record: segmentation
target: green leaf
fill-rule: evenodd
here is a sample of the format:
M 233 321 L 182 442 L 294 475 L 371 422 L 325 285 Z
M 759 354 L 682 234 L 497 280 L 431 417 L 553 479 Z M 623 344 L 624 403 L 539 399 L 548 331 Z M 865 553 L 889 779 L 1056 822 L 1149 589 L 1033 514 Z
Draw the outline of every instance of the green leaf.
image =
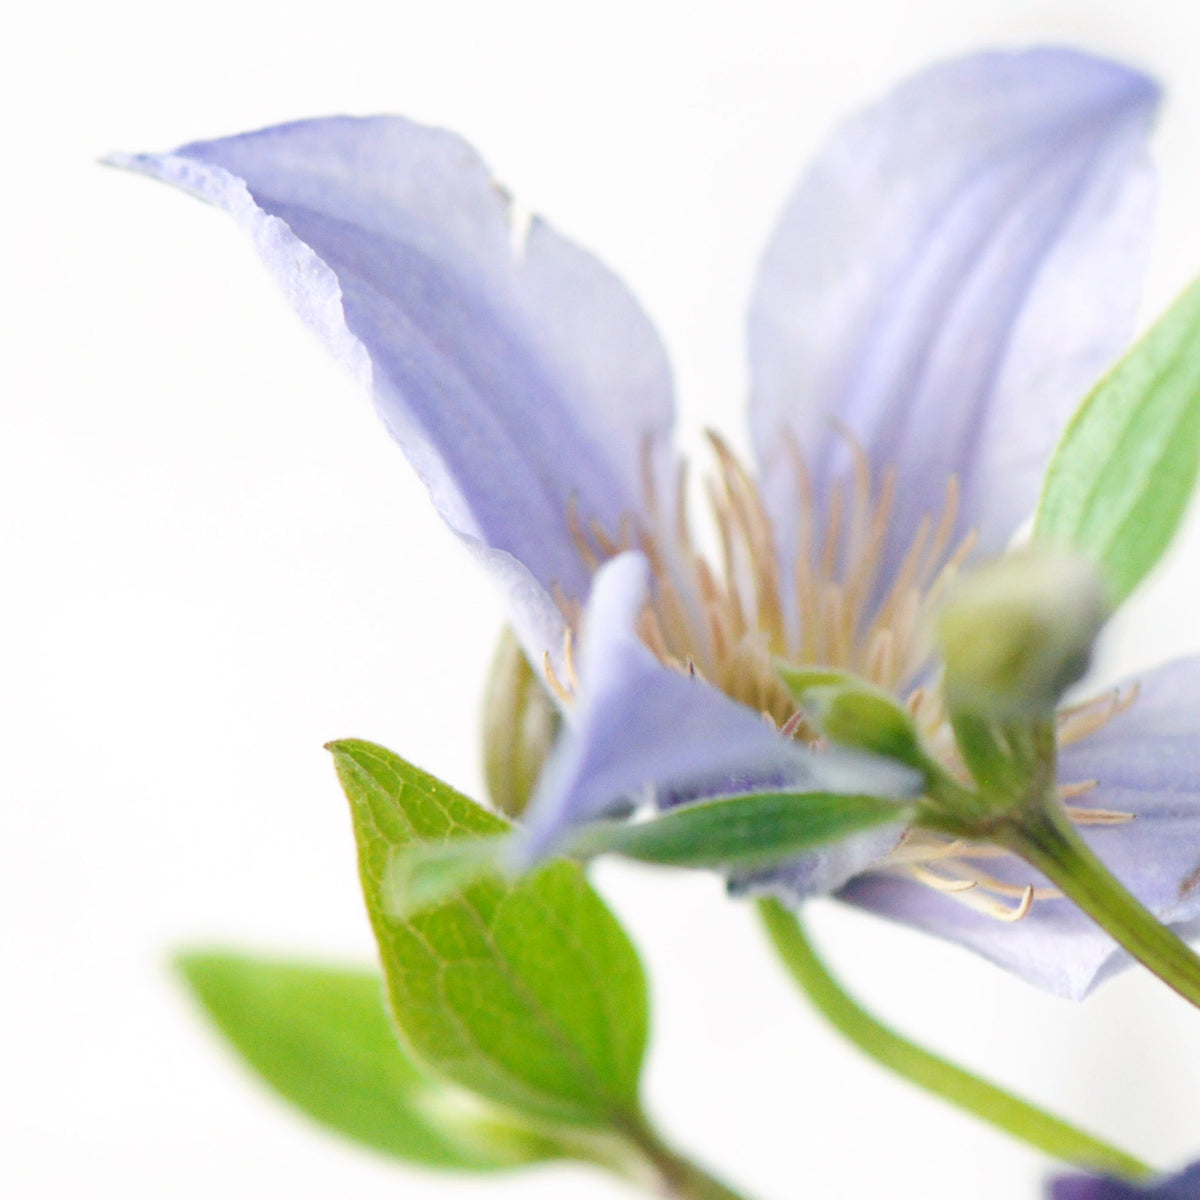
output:
M 416 843 L 504 833 L 507 823 L 390 752 L 362 741 L 331 743 L 340 780 L 351 803 L 363 888 L 382 958 L 390 1003 L 397 1025 L 415 1053 L 433 1069 L 482 1096 L 538 1118 L 595 1128 L 629 1127 L 638 1120 L 638 1085 L 647 1032 L 647 1001 L 642 967 L 625 933 L 574 863 L 559 861 L 517 881 L 485 877 L 434 908 L 402 918 L 388 912 L 385 879 L 396 851 Z
M 1066 544 L 1090 558 L 1104 570 L 1114 605 L 1123 600 L 1158 561 L 1180 522 L 1196 481 L 1200 455 L 1200 281 L 1192 285 L 1118 366 L 1089 395 L 1068 426 L 1048 468 L 1035 523 L 1035 537 Z
M 583 857 L 614 852 L 649 863 L 689 867 L 732 867 L 752 869 L 778 863 L 812 848 L 885 823 L 910 820 L 913 807 L 871 796 L 822 793 L 763 793 L 707 800 L 684 806 L 652 819 L 635 823 L 601 822 L 584 827 L 571 842 L 569 853 Z
M 576 860 L 612 853 L 652 864 L 704 869 L 725 868 L 752 869 L 779 863 L 805 851 L 879 825 L 912 819 L 915 807 L 872 796 L 823 793 L 764 793 L 715 798 L 691 804 L 645 821 L 598 821 L 577 829 L 563 852 Z M 389 917 L 404 919 L 443 902 L 485 876 L 493 875 L 509 840 L 508 835 L 485 834 L 435 842 L 412 843 L 392 853 L 380 889 L 381 906 Z
M 858 749 L 905 764 L 924 775 L 928 760 L 922 747 L 920 735 L 910 713 L 890 694 L 858 677 L 846 672 L 798 667 L 777 660 L 776 673 L 808 716 L 828 739 L 836 744 Z
M 394 852 L 389 861 L 381 888 L 381 902 L 387 916 L 403 919 L 448 899 L 478 880 L 496 873 L 501 855 L 509 840 L 508 835 L 486 835 L 481 837 L 461 837 L 438 843 L 421 842 L 408 845 Z
M 324 1125 L 363 1144 L 403 1160 L 433 1167 L 486 1171 L 559 1156 L 560 1152 L 546 1137 L 523 1128 L 423 1071 L 403 1052 L 386 1013 L 381 981 L 375 972 L 266 960 L 225 952 L 193 952 L 176 958 L 179 970 L 216 1025 L 249 1065 L 284 1098 Z

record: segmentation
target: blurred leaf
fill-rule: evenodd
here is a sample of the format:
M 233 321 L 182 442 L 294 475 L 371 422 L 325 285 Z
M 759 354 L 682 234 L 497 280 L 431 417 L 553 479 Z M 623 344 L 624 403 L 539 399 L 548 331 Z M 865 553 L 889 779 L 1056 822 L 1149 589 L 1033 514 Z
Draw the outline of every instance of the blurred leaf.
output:
M 569 852 L 584 858 L 603 853 L 615 853 L 650 863 L 686 867 L 753 869 L 778 863 L 813 848 L 883 824 L 911 819 L 913 807 L 871 796 L 822 793 L 763 793 L 706 800 L 682 806 L 658 817 L 638 822 L 602 822 L 583 827 L 571 842 Z
M 486 1171 L 559 1156 L 558 1150 L 545 1136 L 526 1130 L 426 1074 L 402 1050 L 387 1015 L 378 973 L 267 960 L 226 952 L 192 952 L 177 957 L 177 967 L 211 1018 L 246 1062 L 282 1096 L 322 1124 L 361 1143 L 398 1158 L 431 1167 Z
M 391 1007 L 400 1030 L 420 1059 L 463 1086 L 497 1102 L 542 1119 L 597 1128 L 626 1128 L 638 1119 L 638 1085 L 647 1032 L 647 1001 L 642 967 L 624 931 L 573 863 L 557 861 L 513 883 L 494 876 L 473 883 L 457 896 L 405 920 L 388 912 L 385 882 L 392 857 L 403 847 L 453 838 L 502 834 L 508 823 L 388 751 L 363 741 L 331 743 L 340 780 L 351 804 L 364 892 L 381 953 Z
M 1114 605 L 1124 599 L 1159 560 L 1180 522 L 1195 483 L 1200 457 L 1200 284 L 1195 282 L 1089 396 L 1068 426 L 1048 468 L 1035 523 L 1035 537 L 1069 545 L 1103 568 Z

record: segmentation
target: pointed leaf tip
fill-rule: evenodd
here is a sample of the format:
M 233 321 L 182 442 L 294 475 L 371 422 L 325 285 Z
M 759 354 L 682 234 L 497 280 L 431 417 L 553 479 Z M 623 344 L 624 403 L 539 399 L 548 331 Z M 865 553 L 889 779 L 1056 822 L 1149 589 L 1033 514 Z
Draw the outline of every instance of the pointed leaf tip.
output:
M 608 1130 L 637 1120 L 639 1080 L 648 1022 L 645 979 L 636 952 L 618 923 L 574 863 L 557 861 L 520 880 L 508 882 L 493 874 L 471 882 L 432 909 L 399 917 L 389 909 L 386 883 L 394 856 L 419 847 L 453 845 L 453 839 L 494 837 L 507 833 L 508 823 L 383 748 L 362 742 L 340 743 L 334 759 L 351 807 L 364 892 L 383 963 L 391 1009 L 398 1027 L 423 1061 L 467 1089 L 537 1119 Z

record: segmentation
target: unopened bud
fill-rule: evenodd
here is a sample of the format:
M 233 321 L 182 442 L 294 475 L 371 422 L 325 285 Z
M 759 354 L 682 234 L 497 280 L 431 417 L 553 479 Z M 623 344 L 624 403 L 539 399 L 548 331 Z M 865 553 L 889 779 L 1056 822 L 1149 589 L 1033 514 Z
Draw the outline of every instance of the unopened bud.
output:
M 540 677 L 532 668 L 511 629 L 505 628 L 497 647 L 485 691 L 483 710 L 483 751 L 485 780 L 489 795 L 496 808 L 510 816 L 519 816 L 524 810 L 559 731 L 561 718 Z
M 796 669 L 781 665 L 776 670 L 798 703 L 816 726 L 831 742 L 895 760 L 923 771 L 926 760 L 915 724 L 907 711 L 891 696 L 849 673 L 822 669 Z
M 937 620 L 936 634 L 944 662 L 944 694 L 950 709 L 1003 720 L 1049 714 L 1065 689 L 1082 677 L 1090 663 L 1093 645 L 1110 612 L 1102 579 L 1090 563 L 1062 548 L 1036 544 L 999 558 L 958 582 Z

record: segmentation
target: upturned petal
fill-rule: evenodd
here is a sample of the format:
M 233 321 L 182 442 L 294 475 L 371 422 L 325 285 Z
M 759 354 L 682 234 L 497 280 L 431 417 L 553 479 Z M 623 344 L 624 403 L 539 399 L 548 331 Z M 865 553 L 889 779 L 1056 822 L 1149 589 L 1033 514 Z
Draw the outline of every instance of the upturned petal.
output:
M 890 581 L 923 516 L 942 511 L 948 478 L 956 475 L 961 491 L 956 533 L 977 529 L 982 550 L 1000 549 L 1035 503 L 1042 470 L 1067 417 L 1129 337 L 1147 245 L 1152 187 L 1144 147 L 1158 98 L 1153 82 L 1122 67 L 1063 49 L 981 55 L 935 66 L 841 128 L 823 149 L 790 201 L 762 260 L 753 296 L 749 330 L 753 389 L 752 430 L 783 552 L 793 553 L 799 509 L 784 442 L 793 437 L 809 461 L 819 508 L 852 469 L 848 433 L 864 447 L 876 478 L 892 467 L 897 472 L 893 513 L 881 562 L 881 579 Z
M 1200 657 L 1172 662 L 1139 678 L 1136 700 L 1101 728 L 1062 750 L 1059 777 L 1063 784 L 1097 783 L 1094 788 L 1070 802 L 1078 807 L 1132 815 L 1125 823 L 1080 826 L 1080 832 L 1121 882 L 1163 921 L 1185 937 L 1200 932 L 1200 707 Z M 1038 899 L 1022 920 L 1010 925 L 975 912 L 898 872 L 875 871 L 855 877 L 839 894 L 842 899 L 964 945 L 1051 992 L 1079 1000 L 1131 960 L 1114 942 L 1068 900 Z M 1038 873 L 1014 858 L 984 860 L 981 865 L 991 876 L 1015 888 L 1046 883 Z
M 471 148 L 455 135 L 393 117 L 320 119 L 184 147 L 172 154 L 117 158 L 116 163 L 174 183 L 230 211 L 247 228 L 263 258 L 301 313 L 362 382 L 372 388 L 379 412 L 430 490 L 439 511 L 457 532 L 520 563 L 537 584 L 583 600 L 589 576 L 569 532 L 568 506 L 614 530 L 623 515 L 642 508 L 642 455 L 663 457 L 672 418 L 672 386 L 662 344 L 642 311 L 613 274 L 539 220 L 516 228 L 509 199 Z
M 625 553 L 611 560 L 598 573 L 584 619 L 584 634 L 579 673 L 579 702 L 567 711 L 568 727 L 545 770 L 527 814 L 527 824 L 516 856 L 523 866 L 549 851 L 570 827 L 609 811 L 643 802 L 665 804 L 707 796 L 781 788 L 898 795 L 912 790 L 914 775 L 880 760 L 833 751 L 817 754 L 776 733 L 757 713 L 735 702 L 705 682 L 662 665 L 637 637 L 636 623 L 646 601 L 650 566 L 640 553 Z

